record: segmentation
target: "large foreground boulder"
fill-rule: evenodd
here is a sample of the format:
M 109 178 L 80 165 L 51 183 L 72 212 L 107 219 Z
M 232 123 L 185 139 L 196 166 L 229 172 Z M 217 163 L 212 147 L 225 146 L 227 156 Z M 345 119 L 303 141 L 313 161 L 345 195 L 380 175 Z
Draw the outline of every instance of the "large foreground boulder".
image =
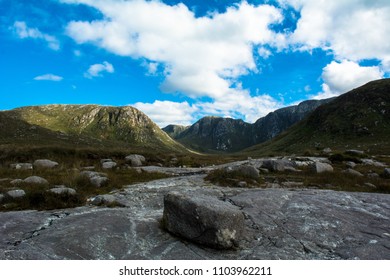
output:
M 163 226 L 170 232 L 176 235 L 197 243 L 215 248 L 224 249 L 235 248 L 239 246 L 239 242 L 243 234 L 244 228 L 244 217 L 241 211 L 234 206 L 226 202 L 221 201 L 214 197 L 210 197 L 202 195 L 190 195 L 176 192 L 172 192 L 165 195 L 164 200 Z

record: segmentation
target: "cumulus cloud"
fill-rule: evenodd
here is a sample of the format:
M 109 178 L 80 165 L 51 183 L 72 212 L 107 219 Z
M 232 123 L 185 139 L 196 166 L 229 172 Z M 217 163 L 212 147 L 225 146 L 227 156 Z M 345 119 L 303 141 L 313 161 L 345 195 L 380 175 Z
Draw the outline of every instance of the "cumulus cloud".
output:
M 297 23 L 297 27 L 291 37 L 291 43 L 297 44 L 304 49 L 309 49 L 320 48 L 332 51 L 338 60 L 348 59 L 354 61 L 360 61 L 366 59 L 378 59 L 383 62 L 390 61 L 390 42 L 389 38 L 390 30 L 390 1 L 386 0 L 377 0 L 373 1 L 361 0 L 339 0 L 323 1 L 301 0 L 278 0 L 283 4 L 290 5 L 300 12 L 301 16 Z
M 165 78 L 161 86 L 161 90 L 168 93 L 180 93 L 195 99 L 207 96 L 213 100 L 212 104 L 221 104 L 225 97 L 231 98 L 235 93 L 239 97 L 243 92 L 236 87 L 237 78 L 257 69 L 253 55 L 257 49 L 260 55 L 267 56 L 272 54 L 266 49 L 270 47 L 274 49 L 282 48 L 285 44 L 285 37 L 271 30 L 270 25 L 280 23 L 283 19 L 281 11 L 271 5 L 251 5 L 244 1 L 227 9 L 224 13 L 215 13 L 202 17 L 198 17 L 183 4 L 171 6 L 158 1 L 137 0 L 133 1 L 97 0 L 62 0 L 66 3 L 81 3 L 94 7 L 103 13 L 104 19 L 90 22 L 82 21 L 72 21 L 67 26 L 66 31 L 78 44 L 91 43 L 118 55 L 144 59 L 149 62 L 147 69 L 148 74 L 155 74 L 159 70 Z
M 46 75 L 41 75 L 34 78 L 34 80 L 41 81 L 53 81 L 58 82 L 63 80 L 63 77 L 52 74 L 44 74 Z
M 145 103 L 139 102 L 132 105 L 133 106 L 145 113 L 158 125 L 161 127 L 164 127 L 170 124 L 189 125 L 194 122 L 193 114 L 199 109 L 195 107 L 197 106 L 192 106 L 187 102 L 158 101 L 157 100 L 153 103 Z
M 338 62 L 334 61 L 329 64 L 323 68 L 322 78 L 324 82 L 322 86 L 323 91 L 313 98 L 320 99 L 341 95 L 341 94 L 360 86 L 370 81 L 379 79 L 383 78 L 384 74 L 378 66 L 373 66 L 367 67 L 361 66 L 355 62 L 346 60 L 342 60 L 344 61 Z
M 101 77 L 104 72 L 110 73 L 114 73 L 115 70 L 114 69 L 113 65 L 106 61 L 105 61 L 101 64 L 94 64 L 90 66 L 88 70 L 84 73 L 84 77 L 91 79 L 95 77 Z
M 48 45 L 48 47 L 54 50 L 59 50 L 60 48 L 60 44 L 58 40 L 53 36 L 43 33 L 39 30 L 36 28 L 29 28 L 25 22 L 21 21 L 16 21 L 14 24 L 12 29 L 14 30 L 19 37 L 19 38 L 24 39 L 28 38 L 44 40 Z

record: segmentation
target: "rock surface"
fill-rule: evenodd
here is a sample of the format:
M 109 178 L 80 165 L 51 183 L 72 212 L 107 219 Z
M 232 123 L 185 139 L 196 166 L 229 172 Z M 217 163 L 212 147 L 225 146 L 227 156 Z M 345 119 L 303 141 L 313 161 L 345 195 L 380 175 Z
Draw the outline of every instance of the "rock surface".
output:
M 164 206 L 163 219 L 162 223 L 167 230 L 172 233 L 194 242 L 212 247 L 226 249 L 237 247 L 244 231 L 244 216 L 238 208 L 226 202 L 221 201 L 214 197 L 199 195 L 191 196 L 185 193 L 171 192 L 164 196 Z
M 178 259 L 354 259 L 390 259 L 390 195 L 386 194 L 337 192 L 325 190 L 251 189 L 235 189 L 213 186 L 203 180 L 203 174 L 165 179 L 130 186 L 111 195 L 126 207 L 114 208 L 87 206 L 64 210 L 4 212 L 0 212 L 0 259 Z M 188 194 L 193 197 L 203 195 L 224 200 L 240 208 L 245 217 L 245 232 L 239 250 L 216 250 L 185 241 L 161 229 L 160 222 L 163 215 L 163 196 L 172 191 Z
M 38 159 L 40 160 L 35 160 L 33 164 L 34 168 L 46 168 L 50 169 L 55 167 L 59 165 L 58 162 L 52 161 L 53 160 L 43 159 Z

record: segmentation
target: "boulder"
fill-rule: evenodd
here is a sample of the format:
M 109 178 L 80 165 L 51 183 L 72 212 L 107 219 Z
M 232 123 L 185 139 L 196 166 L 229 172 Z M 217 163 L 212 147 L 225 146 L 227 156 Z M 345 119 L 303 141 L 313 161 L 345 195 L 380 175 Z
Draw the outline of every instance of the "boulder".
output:
M 244 231 L 244 217 L 241 211 L 236 207 L 226 202 L 221 201 L 214 197 L 207 196 L 203 195 L 187 194 L 175 192 L 170 192 L 164 196 L 164 210 L 162 223 L 166 230 L 176 235 L 184 238 L 193 242 L 219 249 L 227 249 L 239 247 L 239 243 Z
M 15 180 L 11 180 L 10 183 L 12 185 L 18 185 L 24 182 L 22 179 L 13 179 Z
M 323 150 L 323 154 L 324 153 L 328 154 L 332 152 L 332 149 L 328 147 L 329 148 L 324 148 Z
M 313 170 L 317 173 L 329 172 L 333 172 L 334 170 L 332 166 L 330 164 L 321 162 L 316 162 L 312 164 L 312 166 Z
M 11 197 L 12 198 L 21 198 L 25 196 L 26 194 L 24 190 L 18 189 L 16 190 L 12 190 L 7 192 L 7 195 Z
M 361 177 L 365 176 L 363 174 L 353 169 L 349 168 L 349 169 L 342 171 L 343 173 L 355 176 Z
M 117 163 L 112 161 L 107 161 L 102 163 L 102 168 L 105 169 L 111 169 L 117 166 Z
M 248 178 L 257 180 L 260 176 L 259 174 L 259 170 L 253 166 L 249 165 L 242 165 L 229 169 L 232 171 L 227 170 L 227 172 L 237 171 L 241 173 L 244 176 Z
M 2 194 L 0 194 L 0 203 L 3 201 L 4 197 L 4 195 Z
M 104 173 L 103 173 L 92 171 L 82 171 L 81 173 L 80 171 L 80 176 L 85 176 L 89 180 L 91 184 L 97 187 L 100 187 L 109 180 L 106 176 L 108 176 Z
M 384 171 L 383 175 L 385 176 L 383 177 L 390 178 L 390 168 L 385 168 Z
M 143 164 L 146 160 L 144 156 L 136 154 L 132 154 L 125 157 L 126 162 L 128 162 L 134 167 L 142 166 Z
M 17 163 L 13 164 L 10 164 L 10 168 L 18 170 L 31 170 L 33 169 L 33 165 L 30 163 Z
M 103 195 L 99 195 L 91 199 L 91 204 L 94 205 L 99 206 L 104 205 L 108 205 L 112 204 L 116 202 L 116 198 L 112 195 L 107 194 Z
M 355 163 L 351 161 L 347 162 L 346 161 L 346 165 L 348 168 L 352 168 L 356 167 L 356 163 Z
M 35 160 L 33 164 L 34 168 L 45 168 L 49 169 L 57 167 L 59 164 L 57 162 L 46 159 L 37 159 L 39 160 Z
M 369 188 L 374 189 L 378 188 L 373 184 L 368 182 L 366 184 L 365 182 L 363 186 Z
M 74 195 L 76 194 L 76 190 L 72 189 L 74 188 L 70 188 L 63 186 L 55 186 L 55 187 L 50 189 L 50 192 L 61 195 L 61 194 L 65 194 Z
M 366 175 L 370 178 L 379 178 L 380 176 L 380 175 L 374 172 L 371 172 Z
M 23 182 L 31 184 L 49 184 L 49 182 L 45 179 L 41 177 L 37 176 L 30 176 L 23 180 Z
M 268 159 L 263 161 L 261 167 L 264 168 L 265 168 L 271 171 L 278 171 L 282 172 L 286 170 L 286 167 L 293 167 L 294 169 L 294 163 L 288 160 L 284 159 L 279 159 L 275 160 L 271 159 Z

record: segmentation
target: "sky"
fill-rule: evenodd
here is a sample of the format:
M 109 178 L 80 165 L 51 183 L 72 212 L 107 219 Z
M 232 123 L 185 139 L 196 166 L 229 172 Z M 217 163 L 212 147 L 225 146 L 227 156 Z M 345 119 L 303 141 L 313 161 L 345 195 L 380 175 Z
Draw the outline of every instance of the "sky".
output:
M 337 96 L 372 80 L 390 77 L 390 0 L 246 0 L 148 0 L 0 0 L 0 111 L 24 106 L 54 104 L 92 104 L 137 107 L 161 127 L 171 124 L 190 125 L 202 117 L 211 115 L 241 119 L 250 123 L 279 108 L 295 104 L 308 99 L 319 99 Z

